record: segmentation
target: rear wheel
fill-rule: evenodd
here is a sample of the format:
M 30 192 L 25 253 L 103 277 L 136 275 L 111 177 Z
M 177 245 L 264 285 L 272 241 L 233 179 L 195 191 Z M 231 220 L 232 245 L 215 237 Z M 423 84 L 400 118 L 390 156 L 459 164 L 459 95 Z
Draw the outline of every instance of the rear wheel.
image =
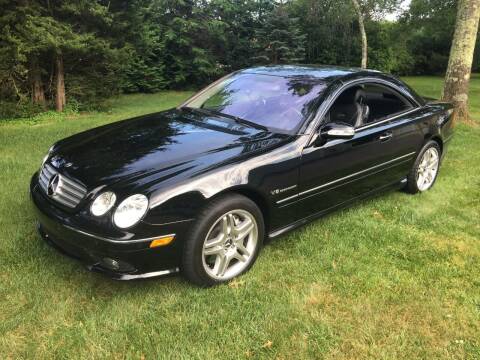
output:
M 426 191 L 432 187 L 437 177 L 440 164 L 440 160 L 441 152 L 439 144 L 436 141 L 430 140 L 425 145 L 420 152 L 407 178 L 407 190 L 412 194 Z
M 215 200 L 204 209 L 199 216 L 186 241 L 182 264 L 182 268 L 186 277 L 191 281 L 202 286 L 209 286 L 225 282 L 244 273 L 252 266 L 255 261 L 263 242 L 264 228 L 262 213 L 253 201 L 240 195 L 228 195 Z

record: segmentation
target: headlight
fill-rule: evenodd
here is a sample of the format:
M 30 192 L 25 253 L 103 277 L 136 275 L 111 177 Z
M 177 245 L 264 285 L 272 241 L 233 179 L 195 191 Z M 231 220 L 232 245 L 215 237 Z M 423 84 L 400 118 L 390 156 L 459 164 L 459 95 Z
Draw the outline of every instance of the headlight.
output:
M 116 195 L 112 192 L 108 191 L 102 193 L 98 196 L 96 198 L 92 204 L 90 209 L 92 214 L 95 216 L 101 216 L 108 212 L 114 204 L 116 200 Z
M 114 214 L 114 224 L 120 228 L 127 228 L 135 224 L 143 217 L 146 212 L 148 208 L 148 201 L 147 197 L 141 194 L 135 194 L 123 200 L 117 208 Z
M 43 167 L 43 166 L 51 154 L 55 146 L 55 145 L 56 144 L 52 145 L 49 149 L 47 153 L 44 157 L 41 164 L 41 167 Z

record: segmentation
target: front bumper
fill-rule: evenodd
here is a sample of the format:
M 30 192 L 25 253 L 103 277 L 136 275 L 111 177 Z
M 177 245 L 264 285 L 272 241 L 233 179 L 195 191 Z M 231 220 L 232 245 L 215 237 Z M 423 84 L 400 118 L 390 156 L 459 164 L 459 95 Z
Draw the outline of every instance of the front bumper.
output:
M 30 186 L 30 193 L 33 206 L 38 222 L 38 230 L 41 236 L 46 242 L 67 255 L 81 261 L 90 270 L 101 272 L 115 279 L 126 280 L 165 275 L 178 272 L 183 248 L 183 239 L 185 235 L 186 223 L 182 222 L 171 224 L 151 226 L 146 226 L 151 236 L 144 237 L 145 232 L 142 228 L 142 238 L 133 237 L 129 240 L 108 238 L 93 234 L 86 229 L 81 229 L 74 223 L 69 215 L 64 213 L 53 204 L 39 188 L 36 176 L 33 176 Z M 167 234 L 175 234 L 175 239 L 168 246 L 153 248 L 148 248 L 152 239 Z M 138 226 L 142 226 L 141 222 Z

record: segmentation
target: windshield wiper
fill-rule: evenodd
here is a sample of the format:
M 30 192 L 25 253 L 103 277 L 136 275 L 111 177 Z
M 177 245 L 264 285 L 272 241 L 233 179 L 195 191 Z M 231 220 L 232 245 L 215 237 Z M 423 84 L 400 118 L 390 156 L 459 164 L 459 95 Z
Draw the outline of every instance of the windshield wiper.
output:
M 223 117 L 231 119 L 240 124 L 259 129 L 266 131 L 270 131 L 269 130 L 266 126 L 258 124 L 242 118 L 232 115 L 209 109 L 201 108 L 184 107 L 187 109 L 200 112 L 201 113 L 209 115 L 213 114 L 214 115 Z
M 235 121 L 240 124 L 246 125 L 250 127 L 257 128 L 265 131 L 269 131 L 269 130 L 266 126 L 259 124 L 253 122 L 239 117 L 214 111 L 214 113 L 218 113 L 218 115 L 233 119 Z

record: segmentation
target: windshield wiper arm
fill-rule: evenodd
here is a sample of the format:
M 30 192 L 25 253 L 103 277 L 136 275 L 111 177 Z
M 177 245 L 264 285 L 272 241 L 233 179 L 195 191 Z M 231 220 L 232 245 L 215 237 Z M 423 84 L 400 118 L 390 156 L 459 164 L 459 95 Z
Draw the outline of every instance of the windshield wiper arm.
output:
M 232 115 L 209 109 L 201 108 L 196 108 L 186 107 L 187 109 L 197 111 L 208 115 L 211 114 L 231 119 L 240 124 L 259 129 L 266 131 L 270 131 L 269 130 L 266 126 L 252 122 L 248 120 Z
M 269 130 L 266 126 L 252 122 L 248 120 L 235 116 L 227 114 L 219 113 L 218 112 L 219 115 L 233 119 L 235 121 L 240 124 L 246 125 L 251 127 L 260 129 L 265 131 L 269 131 Z

